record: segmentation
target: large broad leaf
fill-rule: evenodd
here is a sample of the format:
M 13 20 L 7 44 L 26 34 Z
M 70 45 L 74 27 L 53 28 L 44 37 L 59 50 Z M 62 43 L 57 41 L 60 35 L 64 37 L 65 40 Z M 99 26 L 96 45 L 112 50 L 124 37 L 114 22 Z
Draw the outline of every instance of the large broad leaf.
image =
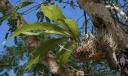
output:
M 47 5 L 41 5 L 41 10 L 43 11 L 44 15 L 48 17 L 50 19 L 56 21 L 59 19 L 65 19 L 64 15 L 63 14 L 59 8 L 55 5 L 45 6 Z
M 63 22 L 61 22 L 61 19 L 65 19 L 65 17 L 61 11 L 57 6 L 58 5 L 53 5 L 47 6 L 42 4 L 41 6 L 41 10 L 44 14 L 45 16 L 54 21 L 63 26 L 65 30 L 66 29 L 67 31 L 67 27 L 64 23 L 63 25 Z
M 32 30 L 44 30 L 44 32 L 55 34 L 64 35 L 66 35 L 67 37 L 68 33 L 61 28 L 55 25 L 45 22 L 44 23 L 40 22 L 36 22 L 31 24 L 26 24 L 24 25 L 20 28 L 15 31 L 9 38 L 12 38 L 19 35 L 19 34 Z
M 16 5 L 14 9 L 17 10 L 29 5 L 33 3 L 33 2 L 24 1 L 20 3 L 21 4 Z
M 72 19 L 65 19 L 64 15 L 62 13 L 59 8 L 55 5 L 52 5 L 48 6 L 42 5 L 41 8 L 42 12 L 43 10 L 44 15 L 48 17 L 50 19 L 58 23 L 63 26 L 66 31 L 69 32 L 70 32 L 70 37 L 72 34 L 72 37 L 76 40 L 78 40 L 79 34 L 78 28 L 74 20 Z
M 59 62 L 60 64 L 64 64 L 67 63 L 68 60 L 72 52 L 72 51 L 75 47 L 75 42 L 68 42 L 60 52 L 59 55 Z
M 75 20 L 71 19 L 65 19 L 65 23 L 66 23 L 70 31 L 71 35 L 73 35 L 73 39 L 78 40 L 79 36 L 79 31 L 77 26 Z

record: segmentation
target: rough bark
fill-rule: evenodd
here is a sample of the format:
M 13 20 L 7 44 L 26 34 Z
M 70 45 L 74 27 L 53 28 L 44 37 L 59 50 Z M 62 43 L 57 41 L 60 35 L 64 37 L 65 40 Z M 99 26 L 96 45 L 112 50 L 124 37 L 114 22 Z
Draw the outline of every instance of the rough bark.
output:
M 57 59 L 50 53 L 48 53 L 41 61 L 41 63 L 46 65 L 46 66 L 53 75 L 54 76 L 76 76 L 74 75 L 78 76 L 78 75 L 75 74 L 77 73 L 73 73 L 73 75 L 71 71 L 73 69 L 69 70 L 68 71 L 66 67 L 65 69 L 62 65 L 61 67 L 57 62 Z M 0 0 L 0 12 L 4 15 L 10 15 L 8 20 L 11 19 L 9 20 L 14 20 L 14 23 L 16 23 L 15 26 L 11 26 L 10 24 L 10 28 L 14 28 L 16 27 L 16 30 L 17 29 L 21 27 L 22 25 L 26 23 L 22 16 L 18 13 L 13 11 L 13 7 L 9 1 L 7 0 Z M 34 36 L 23 36 L 22 34 L 22 39 L 23 39 L 29 51 L 31 51 L 36 48 L 37 48 L 38 44 L 38 39 Z M 84 75 L 80 75 L 79 76 L 83 76 Z M 13 30 L 14 31 L 15 29 Z
M 103 0 L 99 1 L 101 0 L 79 0 L 79 2 L 84 9 L 92 19 L 95 25 L 95 27 L 99 27 L 98 30 L 106 30 L 106 32 L 113 33 L 114 33 L 117 38 L 118 36 L 119 41 L 123 46 L 128 47 L 128 38 L 126 33 L 120 28 L 119 24 L 115 21 L 111 15 L 111 13 L 105 6 L 102 1 Z M 101 28 L 103 27 L 106 29 Z M 95 2 L 96 1 L 98 2 Z
M 106 56 L 106 57 L 111 67 L 112 68 L 116 68 L 117 65 L 115 64 L 117 64 L 114 58 L 112 57 L 114 52 L 116 52 L 117 53 L 126 48 L 128 48 L 128 35 L 122 30 L 117 22 L 112 18 L 111 13 L 105 6 L 103 0 L 79 0 L 79 2 L 82 7 L 88 14 L 92 19 L 93 22 L 96 29 L 96 33 L 95 35 L 97 39 L 100 43 L 99 45 L 103 47 L 101 47 L 104 54 L 105 52 Z

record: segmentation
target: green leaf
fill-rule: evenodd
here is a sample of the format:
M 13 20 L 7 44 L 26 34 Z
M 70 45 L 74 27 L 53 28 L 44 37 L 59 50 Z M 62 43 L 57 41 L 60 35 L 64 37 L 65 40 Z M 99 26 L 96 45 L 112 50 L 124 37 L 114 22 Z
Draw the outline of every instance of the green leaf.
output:
M 65 19 L 65 18 L 60 9 L 55 5 L 45 6 L 46 5 L 41 5 L 41 10 L 43 11 L 44 15 L 48 17 L 50 19 L 54 21 L 63 26 L 63 27 L 67 32 L 71 32 L 69 33 L 74 36 L 72 37 L 77 40 L 78 40 L 79 34 L 78 28 L 74 20 L 72 19 Z M 69 30 L 70 30 L 71 31 L 69 31 Z
M 80 39 L 79 38 L 79 31 L 77 26 L 75 22 L 75 20 L 71 19 L 65 19 L 65 23 L 66 23 L 70 31 L 71 35 L 73 35 L 73 38 L 76 40 Z
M 17 10 L 29 5 L 33 3 L 33 2 L 24 1 L 20 3 L 21 4 L 15 5 L 17 6 L 13 9 Z
M 53 5 L 47 6 L 42 4 L 41 7 L 42 12 L 43 10 L 44 15 L 48 17 L 50 19 L 56 21 L 59 19 L 65 19 L 64 15 L 63 14 L 59 8 L 58 9 L 57 5 Z
M 28 70 L 31 66 L 37 63 L 38 63 L 38 62 L 40 58 L 39 54 L 38 56 L 35 57 L 30 59 L 26 65 L 25 64 L 24 70 Z
M 38 54 L 42 56 L 44 56 L 48 51 L 53 50 L 58 47 L 58 45 L 63 43 L 63 42 L 67 40 L 67 38 L 63 37 L 54 39 L 49 39 L 45 41 L 43 41 L 41 42 L 39 47 L 36 49 L 35 54 L 37 54 L 38 56 Z
M 42 4 L 41 6 L 41 10 L 44 14 L 45 16 L 54 21 L 63 26 L 65 30 L 66 29 L 67 31 L 67 26 L 64 24 L 63 23 L 61 20 L 61 19 L 65 19 L 65 17 L 61 11 L 57 6 L 58 5 L 53 5 L 47 6 Z
M 61 28 L 55 25 L 45 22 L 44 23 L 40 22 L 36 22 L 31 24 L 26 24 L 24 25 L 20 28 L 15 31 L 14 32 L 9 38 L 9 39 L 19 35 L 22 33 L 33 30 L 42 30 L 47 33 L 57 34 L 62 35 L 68 36 L 68 33 Z
M 22 34 L 30 36 L 34 36 L 35 34 L 35 36 L 40 35 L 45 35 L 49 36 L 47 35 L 57 34 L 51 31 L 50 33 L 50 31 L 46 32 L 48 31 L 44 31 L 42 32 L 35 32 L 37 33 L 33 32 L 22 32 Z
M 75 42 L 69 42 L 64 46 L 63 50 L 59 53 L 59 63 L 62 64 L 66 64 L 71 54 L 73 49 L 75 48 Z
M 22 32 L 22 34 L 29 35 L 40 35 L 42 33 L 40 32 L 35 32 L 37 33 L 31 32 Z

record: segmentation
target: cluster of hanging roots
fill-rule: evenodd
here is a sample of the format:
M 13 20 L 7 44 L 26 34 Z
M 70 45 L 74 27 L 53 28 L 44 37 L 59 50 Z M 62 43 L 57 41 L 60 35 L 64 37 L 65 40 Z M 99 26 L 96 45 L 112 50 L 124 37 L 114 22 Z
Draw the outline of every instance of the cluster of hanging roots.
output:
M 77 46 L 74 50 L 72 54 L 73 55 L 75 59 L 77 59 L 81 61 L 94 60 L 94 61 L 97 60 L 95 61 L 103 59 L 105 56 L 106 55 L 102 52 L 100 44 L 98 40 L 93 36 L 89 36 L 89 37 L 85 39 L 86 38 L 83 39 L 79 42 L 78 42 Z

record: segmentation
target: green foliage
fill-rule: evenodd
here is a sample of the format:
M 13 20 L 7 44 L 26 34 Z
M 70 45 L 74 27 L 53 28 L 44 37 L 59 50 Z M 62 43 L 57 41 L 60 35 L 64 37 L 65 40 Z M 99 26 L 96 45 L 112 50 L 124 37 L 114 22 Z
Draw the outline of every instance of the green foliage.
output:
M 5 14 L 3 15 L 5 16 L 0 17 L 0 26 L 1 24 L 4 20 L 10 19 L 10 17 L 13 13 L 14 15 L 14 12 L 18 11 L 17 10 L 22 8 L 28 6 L 34 2 L 32 2 L 24 1 L 20 3 L 13 8 L 10 12 L 11 13 Z M 10 21 L 11 23 L 11 20 Z M 15 19 L 15 21 L 16 21 L 16 20 Z M 10 25 L 11 25 L 11 24 L 10 23 Z M 14 26 L 15 26 L 15 25 L 14 24 Z
M 67 42 L 65 46 L 61 48 L 63 49 L 60 49 L 59 56 L 58 55 L 59 61 L 59 63 L 62 64 L 66 64 L 67 63 L 70 56 L 72 52 L 72 51 L 75 47 L 75 42 Z
M 6 69 L 7 71 L 5 73 L 12 69 L 13 68 L 14 68 L 14 72 L 18 75 L 19 72 L 21 74 L 18 76 L 21 76 L 23 73 L 22 68 L 20 66 L 22 65 L 18 65 L 21 63 L 19 62 L 20 60 L 24 61 L 24 59 L 25 61 L 24 56 L 27 56 L 29 54 L 25 51 L 27 51 L 25 46 L 23 42 L 21 41 L 20 41 L 15 45 L 10 47 L 6 47 L 5 51 L 3 52 L 6 52 L 2 55 L 0 55 L 0 69 L 1 71 Z M 2 74 L 2 75 L 0 74 L 1 76 L 5 76 Z
M 42 4 L 41 9 L 46 17 L 47 17 L 52 20 L 56 22 L 60 25 L 63 26 L 64 29 L 69 33 L 70 33 L 71 37 L 75 39 L 76 40 L 80 39 L 79 38 L 79 31 L 77 26 L 74 20 L 72 19 L 65 19 L 64 15 L 62 13 L 59 8 L 55 5 L 47 6 L 43 5 Z M 53 10 L 54 8 L 54 12 Z
M 43 11 L 44 15 L 48 17 L 50 19 L 54 21 L 58 22 L 59 19 L 65 19 L 65 17 L 61 11 L 57 6 L 58 5 L 53 5 L 55 4 L 48 6 L 42 4 L 41 7 L 41 11 Z M 53 10 L 54 8 L 54 12 Z
M 46 40 L 41 42 L 39 47 L 37 48 L 35 52 L 37 53 L 33 53 L 39 55 L 44 56 L 48 51 L 53 50 L 58 47 L 58 45 L 62 43 L 66 40 L 68 39 L 64 37 L 60 37 L 62 38 L 55 38 Z
M 22 2 L 17 5 L 16 5 L 14 9 L 17 10 L 27 6 L 33 3 L 34 2 L 30 2 L 24 1 Z
M 65 19 L 64 15 L 62 13 L 59 8 L 56 5 L 52 5 L 48 6 L 42 5 L 41 8 L 43 10 L 45 17 L 46 15 L 49 19 L 53 20 L 59 24 L 59 25 L 52 24 L 47 22 L 37 22 L 29 24 L 26 24 L 24 25 L 20 28 L 15 31 L 14 32 L 9 38 L 9 39 L 19 35 L 22 33 L 22 34 L 31 35 L 39 35 L 40 33 L 42 34 L 44 33 L 50 35 L 48 34 L 55 34 L 53 35 L 57 34 L 59 38 L 48 39 L 45 41 L 41 41 L 40 46 L 33 52 L 33 56 L 28 62 L 28 64 L 26 64 L 25 70 L 29 69 L 32 65 L 38 63 L 38 62 L 40 58 L 40 57 L 44 56 L 47 52 L 51 50 L 55 50 L 58 46 L 58 45 L 63 44 L 66 40 L 67 44 L 66 45 L 62 50 L 62 52 L 65 52 L 59 56 L 59 61 L 62 65 L 63 64 L 67 63 L 68 60 L 73 49 L 74 49 L 75 43 L 79 38 L 79 33 L 78 28 L 74 20 L 72 19 Z M 31 31 L 40 31 L 38 32 L 33 32 Z M 62 21 L 59 21 L 57 20 L 62 19 Z M 53 11 L 54 8 L 54 13 Z M 43 33 L 41 33 L 42 31 Z M 68 40 L 70 39 L 70 41 Z M 67 41 L 69 41 L 69 42 L 67 42 Z M 63 26 L 60 26 L 61 25 Z M 66 29 L 68 30 L 65 30 Z
M 66 40 L 66 38 L 58 38 L 54 39 L 50 39 L 40 42 L 40 46 L 33 52 L 32 57 L 28 62 L 25 67 L 25 70 L 28 70 L 30 67 L 38 62 L 40 57 L 43 58 L 41 57 L 46 55 L 45 54 L 49 52 L 51 50 L 53 50 L 58 47 L 59 44 Z
M 67 26 L 61 21 L 65 19 L 65 17 L 61 11 L 57 6 L 58 5 L 53 4 L 55 5 L 47 6 L 42 4 L 41 6 L 41 10 L 44 14 L 45 16 L 52 20 L 56 22 L 62 26 L 63 26 L 65 30 L 67 30 Z M 54 12 L 53 10 L 54 8 Z
M 65 23 L 66 23 L 68 28 L 69 28 L 71 35 L 73 35 L 74 40 L 79 40 L 79 35 L 80 37 L 79 32 L 79 31 L 75 21 L 72 19 L 65 19 Z
M 38 56 L 37 56 L 33 59 L 29 60 L 29 61 L 25 66 L 24 70 L 26 70 L 30 69 L 30 67 L 34 64 L 38 63 L 40 58 L 39 54 Z
M 34 67 L 33 65 L 32 71 L 32 75 L 35 76 L 51 76 L 51 74 L 46 66 L 42 65 L 41 63 L 37 63 Z
M 30 24 L 26 24 L 21 27 L 21 28 L 16 30 L 9 38 L 12 38 L 21 34 L 22 33 L 24 33 L 28 31 L 35 30 L 43 30 L 43 32 L 48 33 L 54 34 L 67 35 L 68 33 L 61 28 L 53 24 L 52 24 L 45 22 L 37 22 Z

